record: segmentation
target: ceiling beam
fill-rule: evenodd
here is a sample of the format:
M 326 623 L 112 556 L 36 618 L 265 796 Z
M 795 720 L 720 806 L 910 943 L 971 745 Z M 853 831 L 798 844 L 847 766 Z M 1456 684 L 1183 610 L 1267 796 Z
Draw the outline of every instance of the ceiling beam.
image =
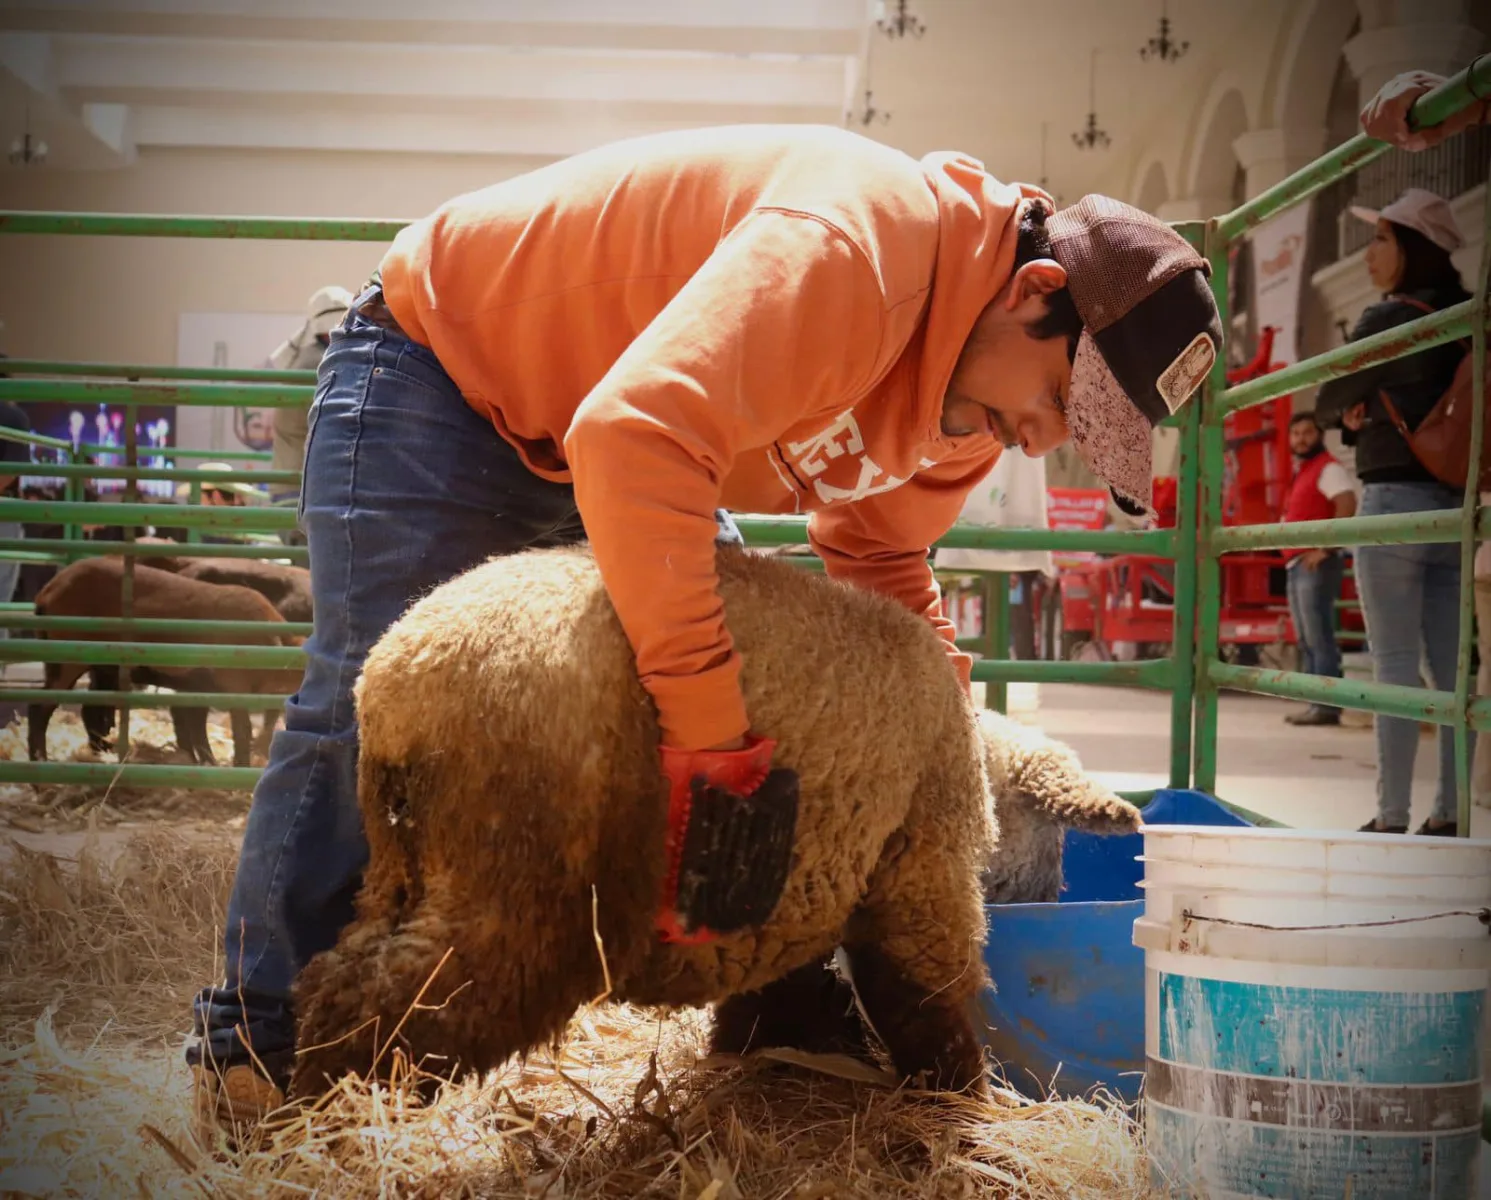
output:
M 532 24 L 535 7 L 529 0 L 427 0 L 415 7 L 402 0 L 317 0 L 313 6 L 302 0 L 6 0 L 0 11 L 41 12 L 57 15 L 106 12 L 125 15 L 214 16 L 260 16 L 289 21 L 309 17 L 349 20 L 465 21 L 499 25 Z M 866 0 L 624 0 L 546 0 L 541 7 L 544 23 L 625 26 L 670 26 L 716 28 L 860 29 L 867 16 Z
M 610 108 L 581 115 L 556 115 L 518 121 L 494 121 L 488 114 L 452 114 L 433 121 L 420 114 L 383 113 L 374 121 L 355 111 L 322 110 L 298 112 L 156 105 L 131 108 L 130 129 L 135 142 L 143 148 L 227 148 L 306 151 L 328 154 L 351 152 L 472 155 L 554 160 L 618 140 L 700 126 L 698 120 L 641 117 Z
M 358 40 L 416 43 L 606 46 L 620 43 L 661 48 L 827 53 L 852 53 L 870 16 L 871 0 L 548 0 L 540 5 L 512 0 L 429 0 L 413 6 L 402 0 L 147 0 L 0 0 L 0 28 L 74 32 L 99 32 L 344 40 L 352 27 Z
M 58 87 L 96 92 L 139 90 L 314 95 L 444 97 L 459 100 L 537 100 L 561 102 L 756 105 L 840 109 L 844 88 L 843 56 L 723 55 L 687 52 L 569 49 L 524 50 L 490 46 L 421 46 L 60 34 L 52 39 L 52 74 Z M 42 35 L 12 33 L 8 38 L 35 39 Z

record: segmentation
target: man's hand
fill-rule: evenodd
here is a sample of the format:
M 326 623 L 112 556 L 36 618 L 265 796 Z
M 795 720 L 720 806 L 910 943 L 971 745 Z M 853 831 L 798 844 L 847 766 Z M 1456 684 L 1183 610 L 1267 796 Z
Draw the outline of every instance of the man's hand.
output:
M 1358 431 L 1364 426 L 1366 418 L 1366 409 L 1365 402 L 1361 402 L 1342 412 L 1341 421 L 1343 428 L 1353 431 Z
M 1447 138 L 1487 119 L 1489 106 L 1485 103 L 1469 106 L 1437 126 L 1421 130 L 1410 130 L 1407 119 L 1409 111 L 1418 99 L 1445 82 L 1445 77 L 1422 71 L 1410 71 L 1390 79 L 1361 111 L 1360 119 L 1363 130 L 1367 135 L 1408 151 L 1419 151 L 1438 145 Z
M 1328 549 L 1316 548 L 1306 551 L 1300 555 L 1300 560 L 1305 569 L 1315 572 L 1331 553 Z
M 665 746 L 661 749 L 662 764 L 670 785 L 664 889 L 656 925 L 664 941 L 688 945 L 709 942 L 720 934 L 762 924 L 770 916 L 780 898 L 791 865 L 798 803 L 798 776 L 791 770 L 770 767 L 776 742 L 746 736 L 709 750 L 687 751 Z

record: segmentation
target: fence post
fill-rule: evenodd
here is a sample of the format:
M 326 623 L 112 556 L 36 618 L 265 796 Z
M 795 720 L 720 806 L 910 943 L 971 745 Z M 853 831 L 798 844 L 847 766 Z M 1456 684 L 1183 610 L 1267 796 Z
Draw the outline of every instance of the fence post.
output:
M 1177 536 L 1173 566 L 1174 589 L 1171 652 L 1173 684 L 1171 708 L 1170 788 L 1189 788 L 1191 780 L 1192 724 L 1194 713 L 1196 676 L 1193 664 L 1197 634 L 1197 618 L 1198 474 L 1202 426 L 1200 397 L 1187 408 L 1181 423 L 1177 505 Z
M 983 653 L 985 658 L 992 661 L 1008 659 L 1010 643 L 1010 599 L 1009 574 L 1001 571 L 984 575 L 984 624 L 985 642 Z M 988 681 L 986 685 L 985 706 L 1004 714 L 1008 712 L 1008 683 L 1004 681 Z
M 1455 718 L 1454 731 L 1458 837 L 1470 836 L 1472 758 L 1476 740 L 1469 726 L 1469 706 L 1472 691 L 1471 664 L 1475 630 L 1474 583 L 1475 534 L 1479 509 L 1479 464 L 1485 433 L 1484 425 L 1485 365 L 1488 316 L 1488 281 L 1491 277 L 1491 187 L 1487 187 L 1483 217 L 1484 237 L 1472 319 L 1473 391 L 1471 443 L 1469 457 L 1470 468 L 1464 490 L 1460 544 L 1460 584 L 1459 635 L 1455 690 Z
M 125 697 L 118 707 L 118 733 L 116 739 L 116 757 L 122 765 L 129 757 L 131 712 L 128 697 L 131 687 L 131 667 L 126 663 L 119 666 L 118 689 Z M 121 619 L 128 621 L 134 616 L 135 555 L 126 553 L 123 558 L 121 581 Z M 125 467 L 134 469 L 137 465 L 136 407 L 128 403 L 125 407 Z M 133 473 L 126 478 L 125 491 L 125 503 L 138 503 L 138 489 Z M 127 523 L 122 527 L 125 544 L 133 545 L 137 537 L 134 526 Z
M 1205 254 L 1211 265 L 1211 286 L 1220 316 L 1224 342 L 1202 391 L 1199 438 L 1199 480 L 1197 514 L 1197 537 L 1194 547 L 1177 546 L 1178 558 L 1189 551 L 1197 560 L 1198 609 L 1193 659 L 1194 685 L 1194 787 L 1206 794 L 1216 794 L 1218 689 L 1210 674 L 1210 664 L 1219 658 L 1221 590 L 1220 562 L 1212 540 L 1222 521 L 1224 475 L 1224 417 L 1216 408 L 1226 388 L 1226 355 L 1230 314 L 1228 299 L 1229 277 L 1228 244 L 1215 218 L 1207 223 Z

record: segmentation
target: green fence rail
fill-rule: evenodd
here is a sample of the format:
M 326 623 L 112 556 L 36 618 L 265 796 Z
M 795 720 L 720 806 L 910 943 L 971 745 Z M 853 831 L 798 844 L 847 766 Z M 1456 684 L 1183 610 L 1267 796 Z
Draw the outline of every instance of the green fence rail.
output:
M 1484 726 L 1482 708 L 1470 693 L 1474 618 L 1472 565 L 1477 537 L 1487 534 L 1487 514 L 1479 509 L 1475 472 L 1464 488 L 1462 511 L 1351 518 L 1268 527 L 1223 527 L 1220 490 L 1223 464 L 1223 421 L 1228 414 L 1308 386 L 1471 334 L 1475 395 L 1484 395 L 1488 279 L 1491 275 L 1491 196 L 1488 192 L 1485 208 L 1486 237 L 1472 300 L 1229 389 L 1219 361 L 1202 395 L 1202 468 L 1198 493 L 1201 612 L 1195 654 L 1196 706 L 1193 778 L 1196 788 L 1213 792 L 1217 776 L 1216 698 L 1219 688 L 1268 693 L 1449 725 L 1454 729 L 1458 834 L 1469 836 L 1471 732 Z M 1225 553 L 1274 547 L 1362 546 L 1430 542 L 1459 542 L 1461 574 L 1457 671 L 1453 693 L 1229 666 L 1218 655 L 1219 558 Z M 1387 151 L 1386 144 L 1359 135 L 1235 210 L 1209 222 L 1204 247 L 1213 268 L 1212 287 L 1227 328 L 1228 251 L 1239 236 Z M 1472 65 L 1417 101 L 1409 118 L 1417 128 L 1437 124 L 1491 91 L 1491 56 L 1481 56 Z M 1478 462 L 1484 435 L 1484 407 L 1474 406 L 1469 461 Z
M 1218 694 L 1223 688 L 1314 701 L 1451 725 L 1456 730 L 1460 833 L 1468 833 L 1468 740 L 1471 730 L 1491 729 L 1491 699 L 1473 696 L 1470 684 L 1470 559 L 1477 536 L 1491 536 L 1491 511 L 1478 511 L 1474 491 L 1467 488 L 1464 511 L 1346 519 L 1264 527 L 1223 526 L 1224 420 L 1229 414 L 1311 385 L 1469 335 L 1474 339 L 1477 386 L 1484 377 L 1488 251 L 1471 301 L 1230 388 L 1221 357 L 1199 398 L 1168 423 L 1179 429 L 1178 518 L 1175 530 L 1057 531 L 955 527 L 937 544 L 952 548 L 1154 555 L 1174 561 L 1172 656 L 1129 663 L 1010 660 L 1008 579 L 995 573 L 982 578 L 984 616 L 982 632 L 959 641 L 979 654 L 973 678 L 987 685 L 988 702 L 1002 708 L 1009 682 L 1096 684 L 1168 691 L 1171 696 L 1169 783 L 1216 792 Z M 1453 691 L 1419 690 L 1228 665 L 1219 658 L 1222 554 L 1275 548 L 1458 541 L 1463 565 L 1460 665 Z M 126 564 L 179 555 L 305 563 L 306 549 L 274 543 L 158 545 L 136 542 L 137 530 L 165 527 L 266 539 L 295 525 L 293 508 L 142 504 L 131 493 L 121 502 L 83 502 L 81 488 L 85 479 L 166 480 L 199 486 L 223 475 L 197 467 L 140 467 L 136 449 L 31 439 L 32 444 L 63 456 L 58 464 L 37 463 L 34 474 L 64 479 L 70 491 L 59 501 L 0 501 L 0 519 L 61 524 L 68 532 L 61 538 L 0 539 L 0 557 L 69 561 L 86 554 L 121 554 Z M 24 403 L 56 401 L 275 408 L 307 405 L 314 392 L 313 372 L 8 359 L 0 399 Z M 278 697 L 203 692 L 142 694 L 128 685 L 128 667 L 232 665 L 291 670 L 304 656 L 298 647 L 73 640 L 83 633 L 145 635 L 166 633 L 126 607 L 126 617 L 110 622 L 0 610 L 0 625 L 18 634 L 46 635 L 45 650 L 27 636 L 0 643 L 0 662 L 115 663 L 126 668 L 119 690 L 90 694 L 97 703 L 260 708 Z M 0 234 L 309 240 L 387 242 L 406 221 L 26 212 L 0 211 Z M 1229 250 L 1257 225 L 1384 153 L 1386 145 L 1357 136 L 1238 209 L 1210 220 L 1175 225 L 1207 258 L 1226 329 Z M 127 782 L 150 786 L 249 786 L 258 775 L 253 769 L 91 764 L 0 763 L 0 781 Z M 1416 103 L 1411 119 L 1420 126 L 1436 124 L 1491 89 L 1491 59 L 1483 58 Z M 738 521 L 749 544 L 760 547 L 806 544 L 806 519 L 744 516 Z M 176 463 L 207 460 L 265 461 L 267 452 L 151 448 L 149 453 Z M 55 691 L 0 687 L 0 699 L 15 703 L 68 698 Z M 210 622 L 196 627 L 201 637 L 249 637 L 248 623 Z M 83 524 L 123 527 L 126 540 L 102 544 L 82 537 Z M 233 476 L 257 483 L 294 484 L 296 472 L 252 472 Z M 92 461 L 102 455 L 127 459 L 104 466 Z M 1478 412 L 1474 442 L 1484 437 Z M 944 577 L 978 575 L 954 569 Z

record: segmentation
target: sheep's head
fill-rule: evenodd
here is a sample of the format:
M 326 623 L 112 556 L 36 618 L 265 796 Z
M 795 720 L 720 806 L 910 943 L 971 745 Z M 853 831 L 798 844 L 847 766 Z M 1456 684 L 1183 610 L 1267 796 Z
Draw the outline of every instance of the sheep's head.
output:
M 990 903 L 1055 902 L 1060 892 L 1063 832 L 1067 827 L 1103 835 L 1133 833 L 1142 827 L 1140 811 L 1086 774 L 1072 749 L 997 713 L 986 710 L 978 714 L 988 776 L 1000 838 L 985 873 L 985 897 Z

